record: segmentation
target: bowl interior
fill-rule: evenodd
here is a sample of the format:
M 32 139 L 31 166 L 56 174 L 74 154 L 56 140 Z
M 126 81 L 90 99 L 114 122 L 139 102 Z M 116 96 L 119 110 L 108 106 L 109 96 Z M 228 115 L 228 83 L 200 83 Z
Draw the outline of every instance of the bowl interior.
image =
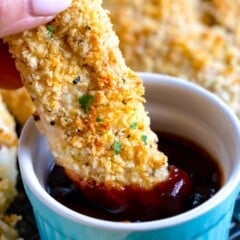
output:
M 213 158 L 217 160 L 222 170 L 225 184 L 227 182 L 233 170 L 239 163 L 235 162 L 239 153 L 240 142 L 235 140 L 238 139 L 239 123 L 232 120 L 232 115 L 229 115 L 229 110 L 221 100 L 203 89 L 197 88 L 191 84 L 190 85 L 183 80 L 179 80 L 178 85 L 166 77 L 159 87 L 156 81 L 145 82 L 147 103 L 146 105 L 151 117 L 151 124 L 152 128 L 181 136 L 195 143 L 207 151 Z
M 206 91 L 196 86 L 185 81 L 165 76 L 150 74 L 141 74 L 146 88 L 146 95 L 147 101 L 146 105 L 151 117 L 152 128 L 185 137 L 201 146 L 209 152 L 214 158 L 218 160 L 223 172 L 225 186 L 212 199 L 207 200 L 213 204 L 204 204 L 190 211 L 171 218 L 155 221 L 157 224 L 151 224 L 151 228 L 162 226 L 178 224 L 177 222 L 193 218 L 217 204 L 233 191 L 239 183 L 240 173 L 240 151 L 239 147 L 240 141 L 240 133 L 238 120 L 220 100 Z M 44 189 L 47 176 L 49 169 L 54 162 L 54 160 L 47 146 L 46 140 L 39 134 L 34 125 L 32 119 L 25 127 L 22 133 L 19 150 L 20 161 L 20 168 L 23 179 L 38 197 L 47 202 L 50 198 Z M 127 225 L 122 223 L 108 223 L 119 229 L 140 229 L 149 228 L 148 224 L 142 225 L 138 223 L 131 223 Z M 84 218 L 81 214 L 73 213 L 69 209 L 62 207 L 63 210 L 77 219 Z M 62 205 L 51 200 L 54 209 L 59 209 Z M 34 172 L 30 174 L 28 170 L 32 165 Z M 102 222 L 99 220 L 95 220 L 94 224 L 98 221 L 101 226 Z M 41 187 L 37 187 L 40 182 Z M 86 218 L 88 223 L 90 219 Z

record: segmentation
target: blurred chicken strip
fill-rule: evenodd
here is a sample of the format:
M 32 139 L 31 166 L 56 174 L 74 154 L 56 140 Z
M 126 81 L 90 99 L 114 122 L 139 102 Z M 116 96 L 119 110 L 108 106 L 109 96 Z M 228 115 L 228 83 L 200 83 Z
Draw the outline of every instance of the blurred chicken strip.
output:
M 30 97 L 25 88 L 21 88 L 14 90 L 10 90 L 0 89 L 0 93 L 2 96 L 4 102 L 8 108 L 10 112 L 15 118 L 18 124 L 22 127 L 29 117 L 34 113 L 35 109 L 33 105 Z
M 14 240 L 18 239 L 18 232 L 14 229 L 16 222 L 21 218 L 15 215 L 6 215 L 6 212 L 9 206 L 15 198 L 17 194 L 16 186 L 17 174 L 16 162 L 17 156 L 17 136 L 15 130 L 15 122 L 13 118 L 8 111 L 0 95 L 0 158 L 0 239 Z
M 15 122 L 13 118 L 8 111 L 0 95 L 0 147 L 0 204 L 0 213 L 3 213 L 5 211 L 16 195 L 16 189 L 15 189 L 17 174 L 16 162 L 17 154 L 17 138 L 15 130 Z
M 209 1 L 197 0 L 182 0 L 178 1 L 170 0 L 145 0 L 134 1 L 126 0 L 104 0 L 104 6 L 110 10 L 110 16 L 117 34 L 120 39 L 120 46 L 127 64 L 135 71 L 147 71 L 161 73 L 180 77 L 198 84 L 212 92 L 225 101 L 232 110 L 240 117 L 240 55 L 238 38 L 239 26 L 238 20 L 239 0 L 213 0 Z
M 240 0 L 211 0 L 209 1 L 199 0 L 199 4 L 201 5 L 200 11 L 201 20 L 206 24 L 210 26 L 218 26 L 224 29 L 233 36 L 234 41 L 239 47 L 240 45 L 240 29 L 239 25 L 240 17 L 239 13 L 240 5 Z

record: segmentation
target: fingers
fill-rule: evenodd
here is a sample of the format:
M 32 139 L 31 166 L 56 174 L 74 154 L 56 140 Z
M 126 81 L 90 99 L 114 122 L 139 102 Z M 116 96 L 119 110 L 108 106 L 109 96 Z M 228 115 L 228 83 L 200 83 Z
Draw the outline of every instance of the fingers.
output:
M 52 20 L 56 14 L 64 10 L 71 4 L 71 0 L 14 0 L 16 1 L 8 0 L 0 0 L 0 38 L 10 35 L 18 33 L 28 29 L 33 28 L 39 25 L 44 24 Z M 0 40 L 0 88 L 14 89 L 22 86 L 20 76 L 18 72 L 15 67 L 15 63 L 8 52 L 8 46 Z
M 0 38 L 9 35 L 21 32 L 27 29 L 33 28 L 37 26 L 45 23 L 52 20 L 56 14 L 66 9 L 70 4 L 72 0 L 14 0 L 16 1 L 8 0 L 1 0 L 0 5 Z
M 27 2 L 30 2 L 30 10 L 33 16 L 48 16 L 55 15 L 60 12 L 64 10 L 70 5 L 71 1 L 69 0 L 30 0 Z

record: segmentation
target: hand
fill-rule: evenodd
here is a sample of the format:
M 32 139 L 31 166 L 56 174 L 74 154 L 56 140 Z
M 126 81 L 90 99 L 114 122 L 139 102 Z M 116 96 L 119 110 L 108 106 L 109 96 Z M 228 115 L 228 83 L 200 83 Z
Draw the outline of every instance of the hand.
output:
M 23 31 L 46 23 L 50 21 L 54 18 L 56 14 L 66 9 L 70 4 L 72 0 L 14 0 L 0 0 L 0 38 L 13 34 L 15 34 Z M 21 82 L 20 77 L 17 71 L 13 60 L 8 52 L 8 48 L 0 39 L 0 88 L 7 88 L 9 89 L 21 87 Z

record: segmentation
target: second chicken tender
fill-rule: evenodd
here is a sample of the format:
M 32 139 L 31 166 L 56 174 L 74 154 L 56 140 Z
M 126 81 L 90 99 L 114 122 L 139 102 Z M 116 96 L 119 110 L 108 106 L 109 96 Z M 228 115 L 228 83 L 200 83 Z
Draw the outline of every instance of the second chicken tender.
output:
M 7 106 L 7 107 L 13 116 L 15 117 L 16 121 L 20 128 L 24 125 L 28 118 L 34 113 L 35 109 L 33 105 L 30 97 L 25 88 L 18 88 L 20 89 L 12 90 L 0 89 L 0 93 L 2 97 L 4 102 Z
M 116 31 L 120 39 L 120 47 L 128 65 L 136 71 L 143 71 L 154 72 L 176 76 L 190 81 L 196 83 L 220 97 L 240 118 L 240 61 L 239 42 L 238 11 L 240 4 L 239 0 L 213 0 L 209 1 L 197 0 L 158 0 L 154 1 L 150 0 L 142 1 L 144 0 L 104 0 L 105 7 L 110 10 L 110 16 Z
M 15 240 L 19 239 L 17 231 L 15 228 L 16 224 L 21 218 L 21 217 L 14 214 L 8 214 L 7 211 L 10 205 L 14 200 L 17 195 L 16 182 L 17 184 L 17 168 L 16 164 L 17 156 L 17 143 L 18 139 L 15 130 L 15 123 L 14 119 L 9 112 L 4 103 L 0 94 L 0 157 L 0 240 Z

